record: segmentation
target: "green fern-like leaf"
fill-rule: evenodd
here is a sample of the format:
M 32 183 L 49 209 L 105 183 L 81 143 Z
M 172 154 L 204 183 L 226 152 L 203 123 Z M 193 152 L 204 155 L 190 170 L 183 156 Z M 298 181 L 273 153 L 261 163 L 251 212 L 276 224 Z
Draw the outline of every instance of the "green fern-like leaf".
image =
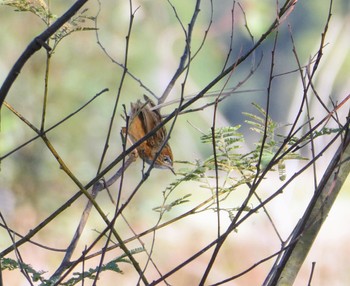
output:
M 49 24 L 49 19 L 55 18 L 56 17 L 52 14 L 51 14 L 45 1 L 41 0 L 4 0 L 1 4 L 9 6 L 15 8 L 16 11 L 25 12 L 30 12 L 37 16 L 38 17 L 47 25 Z
M 33 282 L 37 282 L 39 281 L 43 283 L 47 283 L 46 282 L 42 275 L 47 272 L 41 270 L 39 271 L 35 270 L 31 265 L 19 262 L 10 258 L 1 258 L 1 270 L 8 270 L 12 271 L 18 269 L 20 269 L 26 271 L 31 277 Z
M 224 200 L 227 194 L 233 191 L 239 186 L 245 184 L 250 184 L 254 179 L 268 168 L 268 171 L 278 171 L 279 177 L 281 181 L 286 180 L 286 168 L 285 161 L 293 159 L 302 160 L 307 159 L 296 153 L 291 152 L 285 153 L 289 149 L 284 145 L 289 139 L 284 136 L 277 134 L 276 130 L 280 126 L 267 115 L 265 110 L 257 104 L 253 104 L 258 114 L 244 113 L 249 119 L 245 121 L 250 125 L 250 129 L 259 134 L 260 138 L 256 144 L 254 149 L 247 153 L 243 154 L 240 149 L 245 140 L 243 135 L 239 131 L 240 125 L 216 128 L 214 132 L 210 131 L 200 137 L 203 144 L 209 144 L 215 147 L 216 155 L 213 154 L 203 161 L 198 160 L 194 163 L 185 161 L 179 163 L 183 163 L 188 166 L 177 171 L 178 179 L 170 185 L 164 192 L 164 201 L 162 206 L 154 208 L 154 210 L 163 213 L 172 209 L 172 207 L 189 201 L 189 196 L 181 197 L 167 203 L 170 192 L 174 191 L 182 183 L 188 181 L 198 182 L 200 188 L 209 190 L 213 194 L 217 189 L 220 197 L 219 200 Z M 212 185 L 212 179 L 217 175 L 212 171 L 218 169 L 220 178 L 223 182 L 221 186 Z M 322 130 L 325 133 L 332 130 Z M 218 197 L 213 195 L 213 199 Z M 235 212 L 232 208 L 231 213 Z
M 1 270 L 13 270 L 19 268 L 19 266 L 18 262 L 10 258 L 1 258 Z
M 90 268 L 89 270 L 82 273 L 78 272 L 74 272 L 72 278 L 71 278 L 67 281 L 61 284 L 62 285 L 67 286 L 71 286 L 75 285 L 80 282 L 84 279 L 95 279 L 96 277 L 96 273 L 98 272 L 111 271 L 122 274 L 123 273 L 121 269 L 119 268 L 118 263 L 130 263 L 130 261 L 126 258 L 127 256 L 128 255 L 124 254 L 109 262 L 101 266 L 102 267 Z M 142 248 L 136 248 L 132 250 L 129 252 L 133 255 L 144 251 L 144 249 Z
M 169 211 L 175 206 L 181 205 L 190 201 L 189 200 L 188 198 L 192 195 L 190 194 L 188 194 L 180 198 L 176 199 L 170 203 L 165 205 L 159 206 L 152 209 L 157 212 L 162 213 Z
M 29 12 L 40 18 L 47 26 L 50 25 L 53 20 L 57 19 L 56 15 L 52 14 L 47 4 L 44 0 L 4 0 L 1 4 L 15 8 L 15 11 L 25 12 Z M 87 9 L 83 10 L 77 15 L 73 17 L 58 30 L 51 38 L 54 42 L 52 49 L 53 51 L 61 40 L 74 32 L 81 31 L 87 31 L 96 30 L 96 28 L 90 26 L 85 23 L 90 22 L 95 20 L 94 17 L 88 16 L 86 15 Z
M 95 29 L 97 28 L 86 25 L 86 22 L 90 22 L 95 20 L 94 17 L 88 16 L 84 14 L 88 11 L 85 9 L 78 15 L 74 17 L 68 22 L 63 25 L 53 36 L 53 40 L 55 41 L 54 47 L 57 46 L 60 41 L 71 34 L 75 32 L 82 31 L 88 31 L 97 30 Z

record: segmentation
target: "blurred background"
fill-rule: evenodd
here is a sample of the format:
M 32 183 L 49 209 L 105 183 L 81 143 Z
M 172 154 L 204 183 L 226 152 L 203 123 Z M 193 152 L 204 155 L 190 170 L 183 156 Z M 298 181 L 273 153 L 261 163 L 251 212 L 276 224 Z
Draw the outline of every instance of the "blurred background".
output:
M 126 37 L 130 20 L 129 1 L 90 1 L 86 6 L 85 16 L 97 17 L 97 30 L 75 32 L 63 39 L 55 50 L 50 63 L 46 126 L 50 127 L 76 110 L 105 88 L 109 89 L 81 111 L 48 133 L 48 137 L 69 168 L 81 182 L 86 183 L 96 176 L 123 70 L 116 62 L 124 64 Z M 37 134 L 4 106 L 1 113 L 0 152 L 1 161 L 0 184 L 0 210 L 9 227 L 23 235 L 36 226 L 77 192 L 77 187 L 59 167 L 58 163 L 39 138 L 17 149 Z M 185 42 L 184 32 L 179 21 L 186 30 L 193 13 L 194 1 L 172 1 L 179 19 L 175 17 L 174 10 L 167 1 L 145 1 L 133 1 L 134 18 L 128 50 L 128 70 L 157 96 L 161 95 L 177 69 Z M 252 40 L 245 27 L 245 18 L 255 42 L 268 28 L 276 17 L 276 1 L 243 0 L 233 6 L 233 1 L 221 0 L 219 4 L 214 1 L 212 22 L 203 47 L 192 63 L 184 91 L 185 96 L 195 95 L 219 74 L 232 47 L 228 62 L 233 62 L 252 47 Z M 293 48 L 292 35 L 300 64 L 307 65 L 319 48 L 329 10 L 329 4 L 313 1 L 298 1 L 293 12 L 279 28 L 274 71 L 276 76 L 272 82 L 270 116 L 282 125 L 293 122 L 302 100 L 303 89 Z M 349 179 L 333 208 L 302 268 L 295 285 L 306 285 L 311 271 L 311 262 L 317 262 L 313 280 L 315 285 L 346 285 L 350 283 L 348 247 L 350 231 L 343 219 L 349 216 Z M 241 124 L 246 140 L 244 150 L 250 150 L 258 138 L 247 126 L 243 112 L 255 112 L 252 101 L 265 107 L 274 37 L 270 36 L 243 64 L 237 67 L 225 86 L 231 89 L 245 79 L 252 68 L 260 64 L 252 76 L 234 93 L 219 106 L 218 127 Z M 332 103 L 343 100 L 350 92 L 349 70 L 350 66 L 350 3 L 346 0 L 338 0 L 333 3 L 332 17 L 328 28 L 323 55 L 314 83 L 323 101 L 331 109 Z M 280 243 L 266 217 L 259 214 L 242 224 L 236 235 L 229 238 L 218 260 L 221 266 L 214 269 L 207 283 L 212 283 L 236 274 L 279 249 Z M 216 216 L 215 212 L 205 212 L 162 229 L 156 233 L 154 257 L 163 274 L 170 270 L 215 238 Z M 12 6 L 0 5 L 0 82 L 3 82 L 14 63 L 33 38 L 45 30 L 45 23 L 31 12 L 16 12 Z M 43 103 L 46 52 L 43 48 L 26 63 L 5 100 L 35 126 L 40 129 Z M 200 112 L 181 115 L 171 135 L 170 143 L 176 160 L 196 161 L 210 156 L 211 146 L 200 143 L 201 131 L 207 133 L 212 125 L 213 111 L 212 106 Z M 267 206 L 281 235 L 286 239 L 303 213 L 314 190 L 311 169 L 293 181 L 281 196 Z M 155 225 L 159 217 L 152 209 L 162 204 L 164 189 L 176 179 L 170 172 L 155 169 L 124 214 L 135 232 L 141 232 Z M 75 230 L 86 202 L 85 198 L 81 198 L 34 237 L 34 241 L 64 250 Z M 128 75 L 124 82 L 104 166 L 113 161 L 122 150 L 120 128 L 125 125 L 123 103 L 128 111 L 131 102 L 151 94 L 137 81 Z M 48 271 L 48 277 L 63 258 L 63 253 L 53 253 L 27 244 L 20 248 L 24 261 L 38 270 Z M 164 220 L 175 217 L 201 202 L 210 193 L 198 184 L 189 182 L 180 186 L 173 194 L 175 198 L 191 193 L 191 201 L 174 209 L 165 215 Z M 210 255 L 210 251 L 167 281 L 173 285 L 189 285 L 200 278 Z M 209 1 L 203 1 L 193 34 L 192 51 L 196 51 L 200 46 L 210 21 L 211 11 Z M 271 266 L 272 260 L 227 285 L 261 285 Z M 93 211 L 80 243 L 76 257 L 104 226 L 102 219 Z M 129 264 L 121 265 L 124 275 L 106 273 L 101 276 L 100 285 L 110 285 L 111 277 L 123 285 L 135 285 L 135 274 Z M 127 198 L 142 176 L 142 163 L 139 159 L 126 173 L 123 190 L 123 199 Z M 261 195 L 267 197 L 281 185 L 277 174 L 272 174 L 260 188 Z M 4 285 L 27 285 L 27 281 L 15 271 L 3 271 Z M 50 1 L 51 12 L 59 17 L 75 1 Z M 310 108 L 316 122 L 327 115 L 315 98 L 310 95 Z M 105 191 L 98 195 L 98 202 L 106 213 L 113 213 L 114 207 Z M 319 180 L 336 146 L 324 155 L 317 165 Z M 4 250 L 12 243 L 5 229 L 0 228 L 0 250 Z M 299 170 L 304 162 L 287 162 L 287 178 Z M 170 94 L 167 101 L 180 99 L 182 77 Z M 239 206 L 239 198 L 244 198 L 247 188 L 239 189 L 231 204 Z M 121 221 L 116 224 L 126 237 L 133 236 L 126 224 Z M 176 103 L 162 108 L 161 113 L 166 114 L 175 109 Z M 339 118 L 345 118 L 349 108 L 349 103 L 339 112 Z M 96 28 L 93 20 L 85 19 L 83 27 Z M 152 235 L 143 238 L 146 247 L 152 244 L 153 239 Z M 230 223 L 229 216 L 223 216 L 223 229 Z M 116 183 L 110 190 L 115 197 L 119 187 Z M 225 84 L 221 81 L 212 91 L 219 91 Z M 150 270 L 149 277 L 151 281 L 159 277 Z M 328 139 L 320 139 L 319 151 Z M 134 242 L 129 248 L 141 246 L 138 242 Z M 175 171 L 183 166 L 175 163 Z M 203 99 L 198 107 L 210 100 Z M 146 259 L 140 254 L 140 262 Z

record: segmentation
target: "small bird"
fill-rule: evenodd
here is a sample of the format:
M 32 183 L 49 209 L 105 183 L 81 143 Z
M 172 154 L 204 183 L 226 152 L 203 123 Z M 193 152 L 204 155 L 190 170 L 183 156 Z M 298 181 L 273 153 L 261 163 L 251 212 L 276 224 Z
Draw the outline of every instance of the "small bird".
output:
M 145 102 L 139 100 L 135 103 L 131 103 L 130 118 L 128 129 L 127 131 L 125 126 L 121 129 L 124 135 L 128 134 L 129 139 L 133 144 L 138 141 L 154 129 L 161 121 L 161 116 L 158 110 L 150 110 L 156 105 L 146 96 L 144 96 Z M 163 126 L 155 132 L 156 133 L 143 142 L 136 148 L 139 156 L 147 163 L 150 164 L 155 160 L 154 164 L 154 168 L 169 169 L 175 174 L 173 167 L 173 155 L 169 144 L 167 142 L 156 159 L 154 158 L 164 143 L 167 136 L 166 128 Z

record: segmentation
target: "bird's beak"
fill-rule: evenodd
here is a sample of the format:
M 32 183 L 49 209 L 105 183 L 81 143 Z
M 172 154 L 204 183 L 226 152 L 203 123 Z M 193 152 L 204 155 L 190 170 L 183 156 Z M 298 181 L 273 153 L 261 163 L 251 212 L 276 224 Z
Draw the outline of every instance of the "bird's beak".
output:
M 173 167 L 171 166 L 168 167 L 171 172 L 175 175 L 176 175 L 176 174 Z

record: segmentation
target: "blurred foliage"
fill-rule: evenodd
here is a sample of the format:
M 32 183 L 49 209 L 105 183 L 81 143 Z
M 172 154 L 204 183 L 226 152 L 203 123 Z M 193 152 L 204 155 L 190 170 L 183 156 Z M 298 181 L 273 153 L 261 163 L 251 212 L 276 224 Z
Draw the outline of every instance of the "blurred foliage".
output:
M 52 14 L 47 4 L 44 0 L 35 0 L 31 1 L 25 0 L 4 0 L 1 4 L 9 6 L 15 8 L 15 11 L 26 12 L 30 12 L 35 15 L 39 18 L 44 22 L 46 26 L 49 26 L 53 21 L 57 19 L 57 16 Z M 80 31 L 84 31 L 97 30 L 93 27 L 84 26 L 86 20 L 94 21 L 94 17 L 88 16 L 85 15 L 88 9 L 84 9 L 66 23 L 56 32 L 52 38 L 54 42 L 51 53 L 61 40 L 65 37 L 74 32 Z
M 114 61 L 122 63 L 125 52 L 125 38 L 129 22 L 129 3 L 125 0 L 117 5 L 113 2 L 91 2 L 70 22 L 71 28 L 64 27 L 55 37 L 59 39 L 69 34 L 69 40 L 60 42 L 51 58 L 46 126 L 50 127 L 78 108 L 107 86 L 110 92 L 101 96 L 81 112 L 62 125 L 49 132 L 48 136 L 74 173 L 83 181 L 87 181 L 96 174 L 96 170 L 102 151 L 110 117 L 122 70 Z M 165 1 L 135 1 L 133 8 L 135 13 L 130 42 L 128 64 L 128 70 L 156 95 L 160 95 L 176 69 L 185 42 L 183 30 L 175 16 L 172 7 Z M 48 152 L 43 151 L 43 143 L 36 140 L 2 160 L 0 177 L 3 185 L 12 190 L 18 204 L 26 203 L 43 212 L 43 216 L 70 195 L 74 186 L 59 170 L 57 163 Z M 74 1 L 51 1 L 49 6 L 43 1 L 5 0 L 0 7 L 2 27 L 0 34 L 4 44 L 0 46 L 0 54 L 7 56 L 0 59 L 0 82 L 4 79 L 8 71 L 26 45 Z M 291 45 L 287 23 L 291 26 L 301 60 L 305 63 L 317 46 L 319 37 L 324 25 L 328 5 L 316 5 L 311 1 L 300 1 L 288 21 L 281 29 L 275 68 L 277 72 L 287 72 L 296 67 L 291 54 Z M 232 7 L 232 1 L 226 0 L 214 8 L 211 28 L 202 51 L 191 64 L 191 71 L 185 93 L 192 94 L 199 90 L 222 69 L 231 39 L 232 11 L 226 7 Z M 29 61 L 14 85 L 7 99 L 10 104 L 33 124 L 39 127 L 41 117 L 46 54 L 43 49 Z M 240 133 L 245 135 L 245 142 L 249 145 L 258 139 L 250 135 L 242 110 L 249 111 L 251 102 L 261 103 L 265 98 L 264 94 L 267 71 L 270 60 L 271 39 L 256 52 L 256 58 L 263 54 L 263 60 L 258 70 L 245 86 L 248 92 L 233 95 L 220 107 L 221 115 L 223 125 L 242 125 Z M 198 143 L 198 136 L 187 121 L 204 130 L 211 124 L 209 110 L 197 113 L 197 117 L 183 114 L 171 137 L 171 142 L 177 161 L 189 157 L 200 161 L 210 153 L 210 148 Z M 0 155 L 5 155 L 32 138 L 35 134 L 4 107 L 1 112 Z M 294 112 L 292 101 L 294 97 L 291 93 L 298 78 L 293 72 L 275 80 L 272 92 L 273 99 L 271 114 L 278 122 L 287 123 L 288 114 Z M 255 39 L 260 36 L 261 31 L 274 16 L 269 8 L 275 1 L 264 2 L 249 0 L 241 2 L 249 26 Z M 235 23 L 230 60 L 234 60 L 252 44 L 245 27 L 242 12 L 235 6 Z M 193 37 L 193 50 L 198 48 L 209 24 L 210 2 L 204 2 Z M 146 92 L 132 77 L 127 77 L 121 99 L 126 106 Z M 106 165 L 121 151 L 120 127 L 125 124 L 121 118 L 117 117 L 108 151 Z M 341 93 L 347 80 L 346 76 L 350 61 L 347 55 L 334 78 L 334 90 Z M 188 23 L 194 6 L 194 2 L 172 1 L 177 10 L 182 24 Z M 335 2 L 333 19 L 337 25 L 344 25 L 349 6 L 346 0 Z M 248 61 L 246 65 L 239 66 L 228 83 L 233 86 L 245 76 L 252 63 Z M 166 186 L 173 179 L 156 171 L 153 175 L 155 181 L 159 181 Z M 326 47 L 328 54 L 337 47 L 339 36 Z M 182 86 L 176 85 L 169 99 L 175 99 L 180 92 Z M 333 70 L 332 61 L 320 71 Z M 14 5 L 16 9 L 33 13 L 11 13 Z M 131 171 L 141 174 L 140 164 Z M 108 55 L 96 43 L 96 36 Z M 87 30 L 83 33 L 69 33 L 76 30 Z M 165 106 L 164 113 L 173 108 Z M 119 114 L 124 113 L 120 104 Z M 54 195 L 57 201 L 50 198 Z
M 89 1 L 84 10 L 79 13 L 51 39 L 54 52 L 51 56 L 49 76 L 46 127 L 48 128 L 72 113 L 105 88 L 109 88 L 109 92 L 100 96 L 82 111 L 68 121 L 51 131 L 47 135 L 72 171 L 83 183 L 95 176 L 106 138 L 110 117 L 120 82 L 125 54 L 125 38 L 130 20 L 129 1 L 102 1 Z M 218 154 L 217 161 L 220 171 L 227 174 L 229 184 L 220 188 L 220 192 L 230 192 L 237 186 L 251 181 L 259 167 L 262 172 L 274 157 L 285 135 L 275 134 L 279 121 L 283 126 L 295 112 L 296 100 L 302 96 L 296 84 L 300 79 L 295 70 L 297 66 L 293 55 L 289 29 L 293 35 L 301 62 L 306 65 L 318 48 L 320 35 L 324 27 L 328 6 L 314 1 L 300 1 L 286 23 L 280 28 L 275 65 L 276 78 L 271 89 L 272 106 L 270 115 L 277 121 L 268 120 L 268 137 L 260 160 L 261 135 L 265 122 L 265 111 L 257 105 L 259 116 L 250 113 L 251 102 L 256 102 L 262 106 L 266 98 L 266 87 L 271 58 L 272 37 L 256 51 L 252 59 L 235 70 L 228 82 L 229 87 L 234 86 L 242 80 L 261 56 L 262 61 L 257 71 L 244 87 L 247 92 L 234 94 L 219 107 L 219 126 L 230 126 L 216 129 L 214 135 Z M 34 132 L 5 107 L 1 111 L 0 156 L 6 156 L 1 162 L 0 182 L 2 187 L 10 190 L 17 202 L 9 217 L 25 233 L 69 198 L 76 191 L 76 187 L 59 168 L 58 164 L 40 140 L 35 140 L 17 151 L 16 148 L 34 137 Z M 125 80 L 120 102 L 127 106 L 149 90 L 158 96 L 162 93 L 175 71 L 185 43 L 183 28 L 176 18 L 172 7 L 165 1 L 134 1 L 133 12 L 135 12 L 128 53 L 128 70 L 148 88 L 144 88 L 129 75 Z M 200 129 L 208 129 L 211 125 L 212 111 L 208 109 L 200 113 L 181 115 L 170 140 L 178 166 L 186 157 L 188 168 L 179 169 L 177 180 L 162 171 L 154 170 L 148 184 L 164 190 L 164 204 L 153 209 L 162 213 L 189 202 L 191 198 L 189 193 L 177 196 L 170 203 L 166 195 L 186 181 L 199 181 L 198 186 L 206 187 L 213 193 L 214 187 L 205 181 L 214 177 L 215 159 L 206 155 L 212 151 L 212 133 L 205 134 L 200 138 L 188 122 Z M 221 0 L 213 12 L 213 20 L 205 45 L 200 53 L 191 64 L 191 70 L 185 90 L 185 95 L 193 94 L 199 90 L 221 71 L 232 43 L 232 51 L 228 61 L 234 61 L 253 44 L 247 32 L 242 11 L 235 5 L 234 30 L 231 40 L 232 24 L 232 1 Z M 3 0 L 0 7 L 1 28 L 0 63 L 0 83 L 4 80 L 13 64 L 29 42 L 39 34 L 75 1 Z M 327 100 L 330 95 L 336 99 L 348 89 L 348 74 L 350 62 L 347 25 L 349 14 L 349 0 L 335 1 L 332 24 L 325 52 L 325 62 L 321 62 L 320 76 L 316 78 L 315 84 L 322 84 L 323 96 Z M 35 126 L 40 127 L 47 53 L 44 49 L 28 61 L 7 97 L 8 102 Z M 250 30 L 256 40 L 275 16 L 272 8 L 277 1 L 241 0 Z M 193 51 L 197 50 L 209 25 L 210 13 L 210 1 L 204 1 L 193 35 Z M 120 128 L 126 123 L 117 115 L 104 165 L 110 163 L 121 151 Z M 153 192 L 151 199 L 148 193 L 140 192 L 134 202 L 139 207 L 129 211 L 134 214 L 143 212 L 148 217 L 153 215 L 148 211 L 159 202 L 160 192 Z M 194 1 L 175 0 L 171 2 L 177 10 L 182 24 L 186 27 L 193 11 Z M 140 161 L 126 173 L 125 188 L 131 189 L 142 176 Z M 291 152 L 275 164 L 275 170 L 279 169 L 281 180 L 285 175 L 283 160 L 304 158 Z M 338 130 L 331 126 L 318 131 L 312 136 L 317 137 Z M 170 95 L 169 100 L 178 98 L 182 87 L 179 82 Z M 81 213 L 81 206 L 79 202 L 72 208 L 76 215 Z M 100 198 L 108 210 L 110 206 L 107 196 Z M 25 206 L 29 206 L 33 215 L 27 215 L 23 210 Z M 239 148 L 253 146 L 246 154 Z M 231 217 L 237 208 L 232 207 L 227 210 Z M 67 223 L 75 225 L 76 221 L 67 216 Z M 173 109 L 173 105 L 164 108 L 164 113 Z M 121 103 L 117 114 L 124 114 Z M 33 217 L 33 221 L 26 222 L 22 218 Z M 240 178 L 231 174 L 243 171 Z M 251 136 L 250 128 L 254 129 L 256 136 Z M 64 226 L 56 232 L 63 234 Z M 31 13 L 12 13 L 16 10 Z M 86 275 L 95 275 L 94 269 Z M 314 103 L 313 108 L 317 111 L 318 105 Z
M 72 286 L 80 282 L 82 282 L 86 279 L 94 280 L 97 273 L 101 273 L 107 271 L 111 271 L 116 272 L 121 274 L 122 272 L 118 265 L 120 263 L 130 263 L 125 254 L 113 259 L 104 265 L 98 266 L 95 268 L 90 268 L 89 270 L 82 273 L 78 272 L 74 272 L 71 278 L 65 282 L 58 285 Z M 34 269 L 31 265 L 23 263 L 18 263 L 17 261 L 10 258 L 0 258 L 1 271 L 8 270 L 12 271 L 18 269 L 19 269 L 28 274 L 33 282 L 41 282 L 40 285 L 44 286 L 57 285 L 54 281 L 48 280 L 44 278 L 45 271 L 38 271 Z M 132 249 L 131 252 L 132 254 L 136 254 L 144 251 L 143 248 Z

